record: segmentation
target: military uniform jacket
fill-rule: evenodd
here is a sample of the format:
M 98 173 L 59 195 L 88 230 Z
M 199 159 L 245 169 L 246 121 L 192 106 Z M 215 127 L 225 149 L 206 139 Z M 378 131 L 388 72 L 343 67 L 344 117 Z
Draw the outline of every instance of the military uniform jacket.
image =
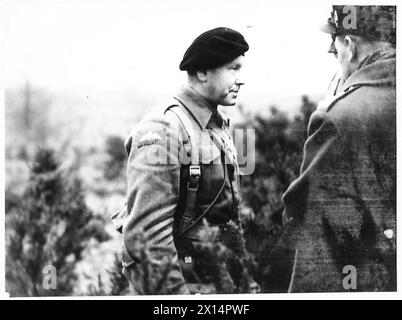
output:
M 178 261 L 178 254 L 176 246 L 181 240 L 174 239 L 177 217 L 182 214 L 186 200 L 189 163 L 191 152 L 198 152 L 201 166 L 201 177 L 197 193 L 196 216 L 203 212 L 212 201 L 224 184 L 223 190 L 215 204 L 209 211 L 205 218 L 212 224 L 222 224 L 231 219 L 236 221 L 239 203 L 238 168 L 235 149 L 228 128 L 229 123 L 224 115 L 210 107 L 209 103 L 191 89 L 183 88 L 170 102 L 154 109 L 132 130 L 124 143 L 128 155 L 127 176 L 127 209 L 128 215 L 123 224 L 123 265 L 133 271 L 135 290 L 141 294 L 145 293 L 141 283 L 143 275 L 137 267 L 141 262 L 141 255 L 138 249 L 138 237 L 142 236 L 155 263 L 164 259 L 170 259 L 173 268 L 167 276 L 167 293 L 188 293 Z M 197 150 L 192 150 L 187 132 L 179 118 L 170 108 L 182 108 L 192 124 L 197 138 Z M 222 164 L 222 149 L 224 152 L 227 164 L 226 169 Z M 192 237 L 197 237 L 196 233 L 192 232 Z M 222 180 L 226 173 L 227 179 Z
M 358 69 L 347 80 L 343 86 L 343 92 L 337 96 L 325 108 L 321 106 L 311 115 L 308 131 L 309 136 L 305 144 L 300 177 L 293 182 L 283 196 L 285 207 L 285 218 L 288 222 L 288 231 L 296 251 L 290 288 L 290 292 L 349 291 L 379 291 L 396 290 L 396 139 L 395 52 L 376 52 L 364 60 Z M 356 283 L 350 276 L 356 275 Z

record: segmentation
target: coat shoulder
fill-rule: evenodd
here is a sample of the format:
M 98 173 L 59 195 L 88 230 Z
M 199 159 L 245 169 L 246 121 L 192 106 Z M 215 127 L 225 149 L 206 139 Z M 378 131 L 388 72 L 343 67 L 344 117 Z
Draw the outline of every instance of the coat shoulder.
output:
M 395 87 L 390 86 L 386 87 L 364 85 L 357 88 L 350 93 L 335 101 L 328 111 L 328 114 L 333 118 L 349 116 L 355 115 L 364 116 L 375 113 L 380 113 L 384 111 L 389 111 L 396 108 L 396 104 Z
M 162 142 L 170 136 L 175 136 L 179 137 L 181 135 L 180 124 L 179 120 L 172 112 L 168 112 L 169 109 L 178 104 L 173 101 L 169 101 L 169 102 L 153 107 L 144 117 L 140 122 L 133 126 L 125 141 L 125 147 L 128 154 L 133 143 L 138 144 L 142 141 L 151 144 L 154 142 Z
M 333 122 L 340 131 L 344 131 L 344 129 L 358 131 L 365 130 L 374 126 L 379 125 L 382 127 L 385 123 L 392 124 L 396 118 L 396 102 L 395 87 L 360 86 L 354 90 L 350 94 L 346 95 L 334 102 L 332 106 L 328 109 L 327 114 L 328 118 Z

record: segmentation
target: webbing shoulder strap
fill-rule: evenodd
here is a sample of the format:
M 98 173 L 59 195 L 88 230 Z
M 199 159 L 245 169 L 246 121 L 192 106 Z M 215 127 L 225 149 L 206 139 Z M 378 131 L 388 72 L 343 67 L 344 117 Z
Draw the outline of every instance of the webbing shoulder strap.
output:
M 189 118 L 189 116 L 185 114 L 185 112 L 178 105 L 174 105 L 169 108 L 169 110 L 170 110 L 176 115 L 180 122 L 184 130 L 187 134 L 189 141 L 191 149 L 190 153 L 191 155 L 191 164 L 194 165 L 199 165 L 200 161 L 199 160 L 199 156 L 197 142 L 197 138 L 195 132 L 195 130 L 193 124 Z
M 199 153 L 197 143 L 197 139 L 194 128 L 193 124 L 189 118 L 182 109 L 177 104 L 168 109 L 175 113 L 182 125 L 186 133 L 187 133 L 190 145 L 190 154 L 191 160 L 189 168 L 189 179 L 188 183 L 187 188 L 189 192 L 193 191 L 195 192 L 198 190 L 199 182 L 201 175 L 201 168 L 199 158 Z
M 188 137 L 190 146 L 190 154 L 191 160 L 189 168 L 189 177 L 187 185 L 187 193 L 183 215 L 179 221 L 178 227 L 175 231 L 175 238 L 179 237 L 191 228 L 195 224 L 196 216 L 197 194 L 201 173 L 201 167 L 199 159 L 199 152 L 197 144 L 197 136 L 192 122 L 179 105 L 173 105 L 168 109 L 176 115 Z
M 224 175 L 222 184 L 218 192 L 213 200 L 203 212 L 196 218 L 196 204 L 198 184 L 201 174 L 201 168 L 199 160 L 199 154 L 197 144 L 197 138 L 193 124 L 189 118 L 189 116 L 181 109 L 179 105 L 174 105 L 169 108 L 169 110 L 176 114 L 188 136 L 191 148 L 191 161 L 189 178 L 189 182 L 187 188 L 188 192 L 187 193 L 185 208 L 178 228 L 175 233 L 175 237 L 178 238 L 194 227 L 210 210 L 216 202 L 223 191 L 225 186 L 225 182 L 227 174 L 227 169 L 224 165 Z M 193 185 L 196 179 L 196 187 Z M 221 157 L 225 156 L 221 153 Z M 222 158 L 222 165 L 224 162 Z

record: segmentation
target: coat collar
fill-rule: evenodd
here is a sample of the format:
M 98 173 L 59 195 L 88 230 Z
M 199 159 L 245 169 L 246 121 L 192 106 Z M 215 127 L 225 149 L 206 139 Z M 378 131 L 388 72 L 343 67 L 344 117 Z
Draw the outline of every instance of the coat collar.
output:
M 385 50 L 383 51 L 378 51 L 367 57 L 362 61 L 358 68 L 344 83 L 340 91 L 336 90 L 336 95 L 327 95 L 325 99 L 319 102 L 316 110 L 329 111 L 334 106 L 336 102 L 344 98 L 344 97 L 360 87 L 360 86 L 367 85 L 377 86 L 382 85 L 395 85 L 396 73 L 395 62 L 396 64 L 395 51 L 393 50 Z
M 394 50 L 389 50 L 385 51 L 380 51 L 376 52 L 369 56 L 364 59 L 357 70 L 348 78 L 343 86 L 343 91 L 348 91 L 351 87 L 363 85 L 380 85 L 388 83 L 395 83 L 396 75 L 396 55 Z
M 183 104 L 196 120 L 199 124 L 202 129 L 206 129 L 208 124 L 211 122 L 213 122 L 220 127 L 224 125 L 229 126 L 229 120 L 227 117 L 217 110 L 217 108 L 211 105 L 210 102 L 203 97 L 197 92 L 193 89 L 189 87 L 182 87 L 179 91 L 174 97 Z

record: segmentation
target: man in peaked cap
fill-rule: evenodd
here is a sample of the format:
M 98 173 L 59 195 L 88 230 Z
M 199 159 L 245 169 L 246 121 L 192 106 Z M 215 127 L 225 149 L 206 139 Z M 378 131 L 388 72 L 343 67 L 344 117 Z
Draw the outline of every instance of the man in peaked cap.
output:
M 343 80 L 341 88 L 311 115 L 300 176 L 291 184 L 283 196 L 285 206 L 284 219 L 287 228 L 288 240 L 295 251 L 291 275 L 289 279 L 289 292 L 366 291 L 396 291 L 396 115 L 395 82 L 396 78 L 395 63 L 395 7 L 373 6 L 334 6 L 332 15 L 322 30 L 332 35 L 331 51 L 337 58 Z
M 353 35 L 360 36 L 368 40 L 377 41 L 384 41 L 395 45 L 396 41 L 396 7 L 392 6 L 349 6 L 335 5 L 326 24 L 321 27 L 321 31 L 330 34 L 332 39 L 328 52 L 333 54 L 337 59 L 338 55 L 335 45 L 336 36 L 348 35 Z M 340 91 L 345 80 L 340 71 L 333 78 L 329 87 L 328 94 L 330 98 L 335 95 Z
M 135 126 L 125 141 L 125 146 L 128 157 L 127 178 L 128 185 L 126 209 L 115 217 L 115 224 L 123 235 L 123 271 L 129 280 L 134 294 L 163 294 L 216 293 L 213 283 L 216 277 L 226 276 L 233 280 L 232 292 L 251 292 L 251 286 L 257 287 L 248 275 L 249 285 L 245 286 L 239 275 L 222 272 L 225 262 L 206 255 L 201 246 L 208 236 L 205 222 L 218 228 L 217 239 L 224 243 L 228 233 L 235 231 L 241 232 L 239 220 L 239 168 L 234 145 L 230 135 L 228 119 L 217 109 L 218 105 L 227 106 L 235 105 L 239 90 L 244 83 L 241 75 L 244 53 L 250 48 L 240 33 L 228 28 L 216 28 L 199 35 L 186 51 L 179 67 L 188 73 L 187 82 L 171 100 L 160 107 L 153 109 L 140 123 Z M 145 256 L 141 253 L 144 248 L 148 251 L 148 262 L 156 270 L 151 279 L 146 278 Z

